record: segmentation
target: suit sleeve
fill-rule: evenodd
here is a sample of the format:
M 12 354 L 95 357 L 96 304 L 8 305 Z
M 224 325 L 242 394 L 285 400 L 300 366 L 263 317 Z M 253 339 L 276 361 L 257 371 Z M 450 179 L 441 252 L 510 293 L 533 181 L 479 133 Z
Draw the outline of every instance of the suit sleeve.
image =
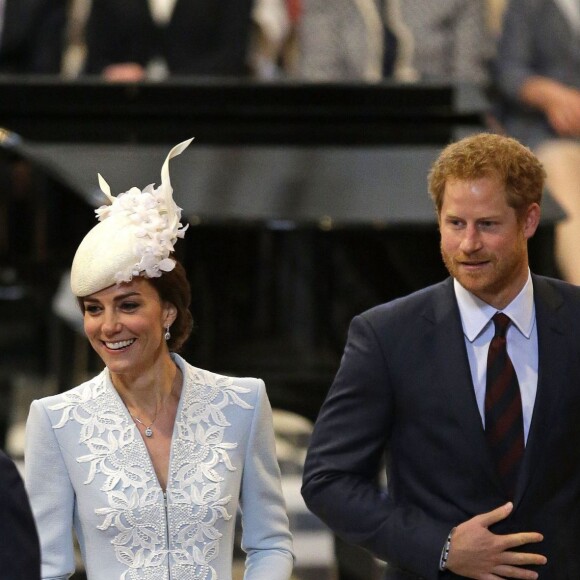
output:
M 339 370 L 316 422 L 305 464 L 302 494 L 310 510 L 321 518 L 332 530 L 349 543 L 360 545 L 390 564 L 427 579 L 438 579 L 439 557 L 450 527 L 444 523 L 434 521 L 416 506 L 399 504 L 378 482 L 378 477 L 386 452 L 388 461 L 389 442 L 397 436 L 396 398 L 389 376 L 388 361 L 368 320 L 359 316 L 353 320 Z M 392 464 L 390 472 L 397 470 L 397 464 Z M 399 482 L 404 475 L 396 474 Z
M 259 387 L 245 460 L 240 501 L 243 527 L 242 548 L 247 554 L 244 580 L 288 580 L 292 574 L 293 562 L 292 540 L 282 492 L 280 470 L 277 462 L 271 410 L 263 382 L 259 380 Z
M 40 549 L 35 525 L 24 485 L 15 465 L 6 455 L 0 452 L 0 488 L 2 492 L 2 500 L 0 504 L 0 520 L 4 530 L 0 547 L 0 575 L 4 578 L 18 578 L 24 580 L 40 580 Z
M 59 74 L 61 70 L 61 64 L 64 48 L 66 28 L 66 16 L 67 5 L 65 0 L 44 0 L 38 14 L 36 34 L 33 35 L 31 54 L 30 72 L 45 74 Z
M 84 69 L 85 74 L 101 74 L 108 66 L 123 63 L 136 63 L 144 67 L 155 54 L 156 45 L 155 38 L 156 33 L 148 14 L 147 2 L 119 2 L 115 0 L 99 0 L 92 2 L 86 26 L 86 42 L 87 54 Z M 113 36 L 115 41 L 111 42 Z
M 63 580 L 69 578 L 75 571 L 72 531 L 73 527 L 74 491 L 68 475 L 68 471 L 52 426 L 41 401 L 34 401 L 31 406 L 26 429 L 25 478 L 33 513 L 36 520 L 41 547 L 42 559 L 42 579 L 47 580 Z

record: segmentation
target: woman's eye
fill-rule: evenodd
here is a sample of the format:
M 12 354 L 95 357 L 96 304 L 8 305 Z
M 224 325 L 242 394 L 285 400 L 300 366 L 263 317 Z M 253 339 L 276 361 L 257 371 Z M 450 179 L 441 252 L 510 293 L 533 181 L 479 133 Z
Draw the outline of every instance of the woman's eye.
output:
M 93 315 L 98 313 L 99 311 L 100 313 L 100 307 L 95 305 L 86 305 L 85 308 L 85 312 L 86 312 Z
M 122 310 L 127 311 L 132 311 L 138 308 L 139 305 L 135 302 L 123 302 L 121 306 Z

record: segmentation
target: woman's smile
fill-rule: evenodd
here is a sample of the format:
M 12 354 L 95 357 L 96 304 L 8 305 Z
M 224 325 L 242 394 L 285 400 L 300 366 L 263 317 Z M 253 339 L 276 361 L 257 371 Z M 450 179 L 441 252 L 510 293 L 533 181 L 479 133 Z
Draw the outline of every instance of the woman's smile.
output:
M 110 350 L 118 351 L 121 350 L 125 350 L 137 340 L 135 338 L 131 339 L 120 341 L 113 342 L 109 341 L 103 341 L 103 344 Z

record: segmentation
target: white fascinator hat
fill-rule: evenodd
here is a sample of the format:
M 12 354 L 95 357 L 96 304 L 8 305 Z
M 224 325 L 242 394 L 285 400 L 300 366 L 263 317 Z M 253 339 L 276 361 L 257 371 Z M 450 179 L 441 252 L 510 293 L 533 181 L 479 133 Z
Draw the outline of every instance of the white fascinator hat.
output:
M 132 281 L 133 275 L 154 278 L 174 269 L 175 261 L 169 257 L 178 238 L 183 238 L 187 228 L 180 223 L 181 209 L 175 204 L 169 174 L 169 161 L 184 151 L 193 139 L 189 139 L 173 147 L 166 158 L 161 171 L 161 185 L 155 188 L 153 183 L 142 190 L 134 187 L 116 197 L 111 194 L 110 187 L 99 173 L 98 177 L 100 186 L 110 203 L 95 210 L 99 221 L 83 239 L 75 254 L 71 270 L 71 288 L 74 296 L 81 297 L 90 295 L 115 284 Z

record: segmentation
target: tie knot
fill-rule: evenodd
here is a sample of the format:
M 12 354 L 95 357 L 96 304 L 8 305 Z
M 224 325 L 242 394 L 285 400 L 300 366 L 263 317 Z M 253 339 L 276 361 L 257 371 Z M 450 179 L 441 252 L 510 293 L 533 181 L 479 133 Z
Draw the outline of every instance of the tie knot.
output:
M 493 317 L 493 321 L 495 326 L 495 337 L 505 337 L 508 327 L 512 320 L 506 315 L 498 311 Z

